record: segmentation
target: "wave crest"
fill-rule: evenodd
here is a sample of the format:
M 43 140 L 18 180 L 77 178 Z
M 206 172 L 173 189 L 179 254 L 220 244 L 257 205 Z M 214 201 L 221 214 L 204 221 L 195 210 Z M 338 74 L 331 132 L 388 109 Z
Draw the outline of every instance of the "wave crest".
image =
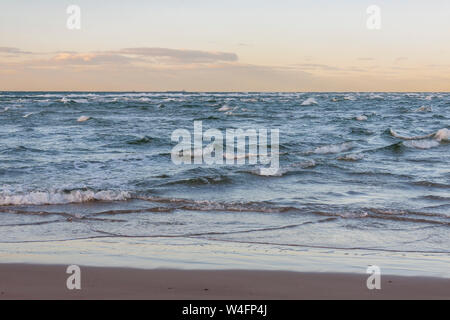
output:
M 12 194 L 5 192 L 0 192 L 0 206 L 17 205 L 42 205 L 57 204 L 80 203 L 95 201 L 122 201 L 131 199 L 131 196 L 129 192 L 121 191 L 103 190 L 105 191 L 77 190 L 68 192 L 58 191 L 49 192 L 39 191 L 35 191 L 23 194 Z

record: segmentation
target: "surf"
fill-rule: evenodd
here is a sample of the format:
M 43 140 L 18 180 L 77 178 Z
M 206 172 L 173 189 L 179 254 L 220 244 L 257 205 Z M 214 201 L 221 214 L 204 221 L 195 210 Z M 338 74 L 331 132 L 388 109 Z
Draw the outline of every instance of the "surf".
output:
M 444 128 L 430 134 L 419 136 L 413 136 L 411 137 L 403 136 L 399 134 L 391 128 L 390 130 L 390 134 L 394 137 L 404 140 L 417 140 L 434 139 L 440 142 L 441 141 L 448 141 L 449 139 L 450 130 Z

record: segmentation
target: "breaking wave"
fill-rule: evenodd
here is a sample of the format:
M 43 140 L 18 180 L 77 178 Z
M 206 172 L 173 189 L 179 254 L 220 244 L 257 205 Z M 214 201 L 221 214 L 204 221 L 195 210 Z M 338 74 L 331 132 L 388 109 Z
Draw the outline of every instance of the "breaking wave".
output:
M 300 104 L 303 106 L 316 105 L 319 103 L 315 100 L 317 99 L 312 98 L 308 98 Z
M 349 142 L 348 143 L 344 143 L 336 145 L 331 145 L 319 147 L 314 150 L 313 153 L 318 154 L 327 154 L 338 153 L 342 152 L 347 151 L 353 148 L 353 144 Z
M 23 205 L 42 205 L 57 204 L 80 203 L 95 201 L 122 201 L 131 199 L 132 197 L 129 192 L 121 191 L 114 191 L 108 190 L 102 191 L 80 190 L 76 190 L 68 192 L 60 191 L 49 192 L 37 191 L 21 194 L 12 194 L 8 192 L 0 192 L 0 206 Z
M 444 128 L 432 133 L 427 135 L 419 136 L 415 136 L 409 137 L 400 135 L 395 131 L 392 129 L 390 129 L 390 134 L 395 137 L 404 140 L 421 140 L 428 139 L 432 138 L 438 141 L 447 141 L 449 140 L 450 130 Z
M 419 149 L 428 149 L 436 147 L 440 145 L 438 141 L 434 140 L 408 140 L 410 141 L 405 141 L 403 144 L 408 147 Z

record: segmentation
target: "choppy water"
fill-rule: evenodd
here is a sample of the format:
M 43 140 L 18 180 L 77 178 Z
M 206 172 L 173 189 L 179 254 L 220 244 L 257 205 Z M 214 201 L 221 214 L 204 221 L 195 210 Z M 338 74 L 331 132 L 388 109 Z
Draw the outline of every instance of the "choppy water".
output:
M 399 252 L 450 253 L 450 178 L 448 130 L 450 126 L 450 94 L 446 93 L 66 93 L 15 93 L 2 92 L 0 99 L 0 243 L 116 237 L 186 237 L 245 243 L 307 247 L 361 249 Z M 204 129 L 263 128 L 280 130 L 280 169 L 273 175 L 262 175 L 258 165 L 231 166 L 175 165 L 171 162 L 172 131 L 181 127 L 192 131 L 194 120 L 202 120 Z

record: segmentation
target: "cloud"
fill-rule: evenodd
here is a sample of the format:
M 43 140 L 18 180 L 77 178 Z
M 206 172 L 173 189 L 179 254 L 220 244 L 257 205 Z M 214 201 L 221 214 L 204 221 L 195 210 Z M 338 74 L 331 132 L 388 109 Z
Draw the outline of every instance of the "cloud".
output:
M 84 67 L 91 67 L 108 65 L 108 67 L 134 64 L 146 68 L 168 69 L 175 68 L 195 68 L 199 65 L 211 65 L 219 63 L 237 63 L 238 57 L 235 53 L 208 51 L 180 49 L 175 49 L 151 47 L 127 48 L 111 51 L 76 52 L 72 51 L 46 52 L 34 53 L 23 51 L 17 48 L 0 47 L 0 53 L 8 54 L 3 57 L 10 58 L 15 57 L 19 54 L 33 54 L 33 56 L 41 56 L 41 58 L 35 58 L 21 61 L 20 63 L 11 61 L 8 65 L 12 67 L 49 68 L 55 69 L 61 66 Z
M 118 65 L 134 63 L 153 65 L 161 67 L 173 65 L 179 67 L 183 65 L 187 67 L 191 67 L 197 64 L 234 63 L 238 61 L 238 57 L 235 53 L 180 49 L 176 49 L 152 47 L 126 48 L 114 51 L 80 52 L 64 51 L 49 53 L 36 53 L 26 52 L 16 48 L 0 47 L 0 53 L 16 56 L 20 54 L 30 54 L 48 56 L 46 58 L 23 61 L 21 65 L 33 67 L 56 67 L 60 65 L 83 66 L 96 66 L 108 64 L 113 64 Z
M 320 70 L 333 71 L 337 71 L 341 69 L 339 68 L 323 64 L 303 63 L 305 64 L 296 64 L 295 66 L 305 70 Z
M 122 55 L 112 54 L 85 53 L 59 53 L 48 61 L 51 64 L 80 65 L 92 65 L 115 64 L 126 64 L 131 62 L 135 60 Z
M 131 55 L 135 55 L 143 57 L 150 57 L 167 61 L 186 63 L 202 63 L 225 62 L 234 62 L 238 60 L 238 56 L 234 53 L 220 52 L 215 52 L 195 50 L 175 49 L 152 47 L 141 47 L 139 48 L 126 48 L 119 51 L 116 53 Z
M 400 63 L 409 59 L 406 57 L 399 57 L 395 59 L 394 62 L 396 64 Z
M 11 47 L 0 47 L 0 54 L 20 55 L 23 54 L 32 54 L 32 52 L 23 51 L 17 48 Z

